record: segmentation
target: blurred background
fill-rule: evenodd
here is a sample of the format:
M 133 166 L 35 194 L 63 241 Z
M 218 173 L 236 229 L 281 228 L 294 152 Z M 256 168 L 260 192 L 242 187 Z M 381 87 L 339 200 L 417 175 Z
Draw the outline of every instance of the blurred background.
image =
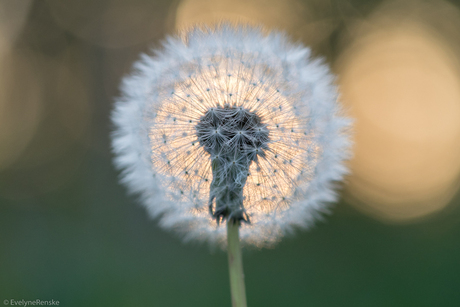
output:
M 162 231 L 118 182 L 110 148 L 110 110 L 121 79 L 141 53 L 158 47 L 166 36 L 196 23 L 216 22 L 223 19 L 262 24 L 268 28 L 286 31 L 292 39 L 310 46 L 314 55 L 323 57 L 337 75 L 343 102 L 348 113 L 355 118 L 354 157 L 349 163 L 352 173 L 344 182 L 340 202 L 334 206 L 333 212 L 311 230 L 285 239 L 273 249 L 244 251 L 248 306 L 460 306 L 460 196 L 458 192 L 460 167 L 460 1 L 302 0 L 184 0 L 180 1 L 142 0 L 123 1 L 109 0 L 0 0 L 0 299 L 59 300 L 61 306 L 230 306 L 230 299 L 226 253 L 191 243 L 185 245 L 173 234 Z

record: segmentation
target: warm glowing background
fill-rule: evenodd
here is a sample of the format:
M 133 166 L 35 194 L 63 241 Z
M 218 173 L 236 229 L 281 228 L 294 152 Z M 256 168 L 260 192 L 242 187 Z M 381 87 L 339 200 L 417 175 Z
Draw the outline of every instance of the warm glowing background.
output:
M 119 184 L 111 163 L 109 114 L 120 80 L 140 53 L 156 46 L 166 35 L 198 23 L 212 23 L 223 19 L 264 24 L 267 29 L 283 29 L 295 40 L 311 46 L 314 54 L 324 57 L 336 73 L 346 111 L 355 118 L 354 157 L 349 163 L 352 173 L 343 185 L 342 200 L 329 217 L 310 232 L 286 239 L 273 250 L 249 251 L 244 255 L 249 305 L 257 306 L 460 306 L 460 211 L 458 191 L 460 168 L 460 1 L 302 0 L 200 0 L 164 1 L 148 0 L 120 1 L 5 0 L 0 3 L 0 251 L 0 299 L 55 299 L 68 306 L 229 306 L 230 300 L 225 254 L 218 252 L 212 254 L 203 246 L 184 245 L 173 235 L 160 230 Z

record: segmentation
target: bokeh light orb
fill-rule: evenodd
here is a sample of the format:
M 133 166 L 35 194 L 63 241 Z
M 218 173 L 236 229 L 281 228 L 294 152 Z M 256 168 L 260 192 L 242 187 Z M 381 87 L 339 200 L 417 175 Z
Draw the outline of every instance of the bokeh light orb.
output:
M 181 29 L 195 26 L 197 24 L 212 24 L 221 22 L 222 20 L 255 25 L 263 25 L 268 28 L 275 28 L 287 30 L 293 30 L 297 29 L 304 24 L 302 17 L 299 13 L 304 8 L 296 0 L 282 1 L 268 0 L 236 0 L 232 1 L 220 0 L 182 0 L 178 6 L 175 19 L 176 29 Z
M 357 28 L 358 35 L 339 61 L 338 67 L 343 100 L 355 119 L 355 157 L 350 166 L 353 174 L 349 179 L 347 192 L 352 205 L 380 219 L 395 221 L 407 221 L 423 217 L 443 209 L 457 190 L 460 166 L 460 81 L 457 60 L 450 45 L 433 31 L 415 20 L 399 18 L 387 11 Z

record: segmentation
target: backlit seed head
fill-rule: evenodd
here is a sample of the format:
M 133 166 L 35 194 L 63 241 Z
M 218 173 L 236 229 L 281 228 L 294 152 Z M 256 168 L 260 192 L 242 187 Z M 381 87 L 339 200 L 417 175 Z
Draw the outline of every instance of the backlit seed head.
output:
M 156 51 L 154 56 L 145 55 L 135 65 L 135 73 L 124 79 L 122 87 L 123 96 L 118 100 L 112 115 L 116 128 L 113 134 L 113 149 L 116 155 L 115 163 L 122 171 L 122 182 L 133 192 L 139 195 L 152 216 L 159 216 L 162 227 L 178 230 L 187 239 L 195 239 L 225 244 L 226 228 L 218 225 L 231 219 L 242 222 L 240 235 L 243 242 L 260 246 L 273 244 L 295 227 L 307 228 L 326 208 L 325 204 L 336 199 L 332 182 L 340 180 L 347 171 L 342 162 L 349 156 L 348 119 L 342 116 L 332 76 L 326 66 L 319 61 L 310 59 L 308 49 L 289 43 L 284 34 L 274 33 L 266 35 L 258 28 L 222 25 L 214 29 L 195 29 L 179 37 L 168 39 L 162 51 Z

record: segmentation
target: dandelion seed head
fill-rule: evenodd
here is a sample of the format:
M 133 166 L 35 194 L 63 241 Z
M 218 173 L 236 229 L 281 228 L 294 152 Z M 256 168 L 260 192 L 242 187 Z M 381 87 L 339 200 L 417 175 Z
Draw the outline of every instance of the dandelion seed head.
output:
M 122 171 L 122 182 L 134 193 L 138 194 L 152 216 L 161 218 L 160 222 L 163 227 L 179 231 L 185 238 L 220 243 L 225 243 L 225 227 L 218 225 L 228 219 L 241 220 L 241 239 L 246 243 L 261 246 L 272 244 L 297 227 L 308 228 L 327 208 L 326 204 L 335 200 L 334 185 L 347 171 L 342 162 L 349 156 L 349 140 L 346 131 L 350 124 L 349 120 L 341 115 L 333 76 L 321 61 L 311 59 L 307 48 L 289 43 L 286 37 L 279 33 L 264 34 L 259 28 L 235 27 L 225 24 L 213 29 L 195 29 L 179 37 L 170 37 L 164 44 L 164 49 L 151 56 L 145 55 L 135 65 L 135 72 L 123 81 L 121 98 L 117 101 L 112 116 L 116 129 L 113 134 L 113 149 L 115 153 L 115 163 Z

